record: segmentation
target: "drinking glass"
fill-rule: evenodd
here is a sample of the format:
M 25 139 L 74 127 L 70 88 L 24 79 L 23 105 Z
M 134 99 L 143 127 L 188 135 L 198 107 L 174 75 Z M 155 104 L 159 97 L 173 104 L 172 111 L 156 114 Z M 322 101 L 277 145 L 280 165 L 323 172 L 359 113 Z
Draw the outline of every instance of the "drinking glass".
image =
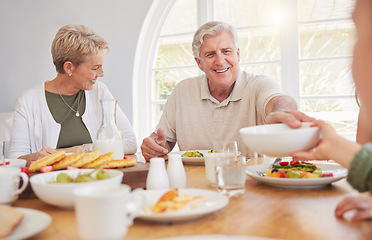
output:
M 233 140 L 217 140 L 219 141 L 214 141 L 213 148 L 213 153 L 231 153 L 237 155 L 238 155 L 238 151 L 237 142 Z
M 240 195 L 244 193 L 245 189 L 246 173 L 245 174 L 246 164 L 246 160 L 244 156 L 238 156 L 231 153 L 224 153 L 218 154 L 215 157 L 215 168 L 217 184 L 217 190 L 225 195 L 229 197 Z
M 206 175 L 207 179 L 213 187 L 217 187 L 217 182 L 215 168 L 215 163 L 216 157 L 217 155 L 226 154 L 231 154 L 235 156 L 239 155 L 237 144 L 237 142 L 233 140 L 217 140 L 219 141 L 214 141 L 212 152 L 213 153 L 207 153 L 205 156 L 205 165 Z

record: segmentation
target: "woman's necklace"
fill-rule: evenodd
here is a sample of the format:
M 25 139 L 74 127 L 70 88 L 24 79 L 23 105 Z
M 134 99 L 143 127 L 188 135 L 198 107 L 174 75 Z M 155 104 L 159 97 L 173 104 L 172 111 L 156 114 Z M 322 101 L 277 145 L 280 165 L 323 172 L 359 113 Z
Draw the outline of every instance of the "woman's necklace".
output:
M 68 108 L 74 112 L 75 112 L 75 116 L 78 117 L 80 116 L 79 110 L 78 109 L 80 105 L 80 97 L 78 96 L 77 95 L 78 99 L 77 110 L 74 110 L 65 100 L 59 92 L 57 87 L 56 83 L 54 84 L 55 86 L 56 91 L 61 98 Z

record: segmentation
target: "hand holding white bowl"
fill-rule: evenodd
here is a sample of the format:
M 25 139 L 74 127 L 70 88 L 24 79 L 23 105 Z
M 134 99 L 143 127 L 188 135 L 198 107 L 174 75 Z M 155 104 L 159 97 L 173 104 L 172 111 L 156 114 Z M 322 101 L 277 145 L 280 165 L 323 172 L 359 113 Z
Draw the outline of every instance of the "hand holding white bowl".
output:
M 274 157 L 283 157 L 290 156 L 291 153 L 299 151 L 308 151 L 316 146 L 320 139 L 320 132 L 318 127 L 311 127 L 312 122 L 303 122 L 301 127 L 294 129 L 289 127 L 285 124 L 273 124 L 253 126 L 240 129 L 240 134 L 246 146 L 252 150 L 258 153 Z

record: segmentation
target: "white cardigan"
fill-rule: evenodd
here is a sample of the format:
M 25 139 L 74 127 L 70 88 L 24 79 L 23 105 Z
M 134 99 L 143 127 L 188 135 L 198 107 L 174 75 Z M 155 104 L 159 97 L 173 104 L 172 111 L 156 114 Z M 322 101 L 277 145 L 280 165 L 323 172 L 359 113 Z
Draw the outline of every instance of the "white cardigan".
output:
M 13 125 L 8 156 L 8 158 L 17 158 L 20 156 L 40 151 L 45 146 L 56 148 L 61 127 L 54 119 L 48 107 L 45 95 L 45 84 L 43 83 L 26 91 L 19 96 L 16 103 L 14 114 Z M 90 134 L 92 141 L 96 139 L 97 133 L 102 121 L 102 113 L 100 99 L 114 99 L 104 83 L 97 81 L 92 90 L 85 91 L 86 103 L 86 108 L 84 113 L 82 119 Z M 135 153 L 137 149 L 136 138 L 133 130 L 129 121 L 119 106 L 116 115 L 117 124 L 122 133 L 124 141 L 124 150 L 126 154 L 130 154 Z

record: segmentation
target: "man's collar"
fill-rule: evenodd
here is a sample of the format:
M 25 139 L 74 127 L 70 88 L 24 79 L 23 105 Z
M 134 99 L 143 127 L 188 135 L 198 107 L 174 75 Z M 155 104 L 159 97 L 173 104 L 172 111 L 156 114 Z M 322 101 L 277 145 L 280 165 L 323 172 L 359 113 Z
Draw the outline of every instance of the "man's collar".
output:
M 239 68 L 238 77 L 236 81 L 233 89 L 228 98 L 230 102 L 231 101 L 237 101 L 241 99 L 244 93 L 244 89 L 242 85 L 243 85 L 244 82 L 242 78 L 243 78 L 243 70 L 242 72 Z M 208 99 L 212 100 L 215 99 L 210 93 L 209 87 L 208 84 L 208 80 L 205 73 L 201 82 L 201 100 Z

